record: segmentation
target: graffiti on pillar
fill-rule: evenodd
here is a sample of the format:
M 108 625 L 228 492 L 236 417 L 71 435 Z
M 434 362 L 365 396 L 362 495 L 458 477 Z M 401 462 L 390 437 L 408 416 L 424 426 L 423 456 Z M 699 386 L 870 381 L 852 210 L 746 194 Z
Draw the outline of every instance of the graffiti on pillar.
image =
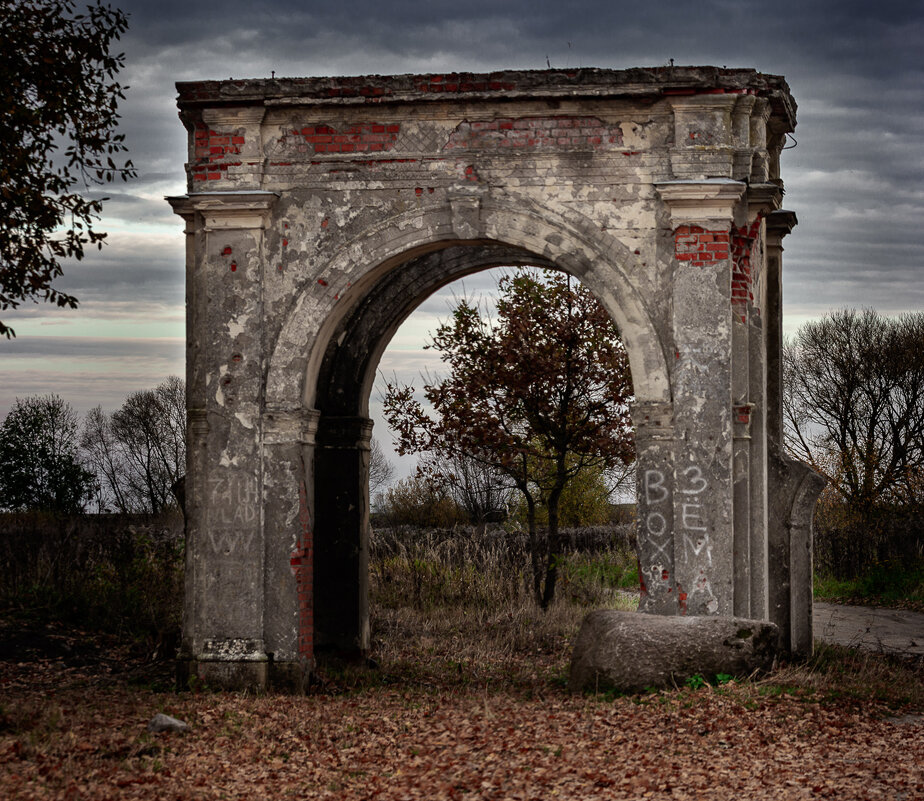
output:
M 240 527 L 251 525 L 258 520 L 258 496 L 256 478 L 250 475 L 233 474 L 224 476 L 212 476 L 209 480 L 212 504 L 211 509 L 212 521 L 218 525 Z
M 719 604 L 704 568 L 713 566 L 711 538 L 703 504 L 701 500 L 709 485 L 700 467 L 694 463 L 678 473 L 678 483 L 680 530 L 683 543 L 683 562 L 688 565 L 692 562 L 699 562 L 699 574 L 690 590 L 687 592 L 678 584 L 678 596 L 681 614 L 715 614 Z
M 670 593 L 670 578 L 673 571 L 674 561 L 671 530 L 668 520 L 670 491 L 666 483 L 665 474 L 658 469 L 647 469 L 642 474 L 642 498 L 644 511 L 642 518 L 642 538 L 640 554 L 640 575 L 644 596 L 652 595 L 663 598 L 665 593 Z
M 654 549 L 652 556 L 656 553 L 661 553 L 668 564 L 673 561 L 668 550 L 670 540 L 667 521 L 663 513 L 656 508 L 667 500 L 669 493 L 665 483 L 665 474 L 658 470 L 646 470 L 644 476 L 644 482 L 645 501 L 647 512 L 645 516 L 645 530 Z
M 679 492 L 683 497 L 680 508 L 680 514 L 684 551 L 684 561 L 689 562 L 692 555 L 695 559 L 705 552 L 707 563 L 712 566 L 712 545 L 708 528 L 703 517 L 703 506 L 698 497 L 708 488 L 708 483 L 698 466 L 692 465 L 681 472 L 684 481 L 679 488 Z
M 228 556 L 238 551 L 247 552 L 254 535 L 254 529 L 228 529 L 208 528 L 208 538 L 215 553 Z

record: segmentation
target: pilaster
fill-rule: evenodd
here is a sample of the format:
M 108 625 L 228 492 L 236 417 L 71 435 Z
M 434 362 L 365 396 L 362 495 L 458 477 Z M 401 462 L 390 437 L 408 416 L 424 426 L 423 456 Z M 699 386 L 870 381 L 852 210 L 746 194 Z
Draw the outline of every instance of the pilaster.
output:
M 783 238 L 790 233 L 798 222 L 794 212 L 781 209 L 768 214 L 765 221 L 766 239 L 766 273 L 765 278 L 766 296 L 767 388 L 767 426 L 768 440 L 781 450 L 783 441 L 782 404 L 782 271 Z
M 315 662 L 314 655 L 314 454 L 319 415 L 316 410 L 303 408 L 289 409 L 270 407 L 262 414 L 265 578 L 264 586 L 265 608 L 264 636 L 268 653 L 272 654 L 270 682 L 274 687 L 301 690 Z
M 674 234 L 674 268 L 672 284 L 672 332 L 675 363 L 672 378 L 674 413 L 673 503 L 675 568 L 680 613 L 696 615 L 733 615 L 734 602 L 734 563 L 731 272 L 730 236 L 735 213 L 746 186 L 741 182 L 727 180 L 666 182 L 655 186 L 670 213 Z
M 214 684 L 265 686 L 268 659 L 263 634 L 264 593 L 261 466 L 259 437 L 263 351 L 259 328 L 262 295 L 261 282 L 263 235 L 276 196 L 271 193 L 203 193 L 168 199 L 187 224 L 187 315 L 192 327 L 187 358 L 187 403 L 190 425 L 187 483 L 189 568 L 183 649 L 193 670 L 203 679 Z

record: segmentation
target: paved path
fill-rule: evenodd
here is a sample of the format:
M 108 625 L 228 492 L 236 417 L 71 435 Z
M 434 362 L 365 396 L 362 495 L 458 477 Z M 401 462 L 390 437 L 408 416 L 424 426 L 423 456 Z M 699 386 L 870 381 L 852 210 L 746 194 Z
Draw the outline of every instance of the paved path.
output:
M 871 650 L 924 657 L 924 614 L 902 610 L 829 604 L 816 602 L 814 606 L 814 635 L 816 639 L 843 645 L 867 648 Z

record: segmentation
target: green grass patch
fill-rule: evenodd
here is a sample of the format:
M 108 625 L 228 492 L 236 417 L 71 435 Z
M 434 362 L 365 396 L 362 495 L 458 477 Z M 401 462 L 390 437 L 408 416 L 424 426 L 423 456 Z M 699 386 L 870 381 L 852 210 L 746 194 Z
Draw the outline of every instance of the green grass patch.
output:
M 841 578 L 815 573 L 813 586 L 815 599 L 838 602 L 901 607 L 924 610 L 924 561 L 910 565 L 900 562 L 893 561 L 885 563 L 873 563 L 863 575 L 851 578 Z

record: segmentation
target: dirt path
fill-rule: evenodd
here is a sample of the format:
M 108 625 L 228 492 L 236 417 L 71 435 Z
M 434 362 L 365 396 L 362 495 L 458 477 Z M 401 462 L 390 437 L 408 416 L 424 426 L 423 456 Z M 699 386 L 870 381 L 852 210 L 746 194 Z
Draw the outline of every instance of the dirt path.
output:
M 902 610 L 831 604 L 815 602 L 814 607 L 814 634 L 816 639 L 841 645 L 860 647 L 886 653 L 895 653 L 910 656 L 924 657 L 924 614 Z

